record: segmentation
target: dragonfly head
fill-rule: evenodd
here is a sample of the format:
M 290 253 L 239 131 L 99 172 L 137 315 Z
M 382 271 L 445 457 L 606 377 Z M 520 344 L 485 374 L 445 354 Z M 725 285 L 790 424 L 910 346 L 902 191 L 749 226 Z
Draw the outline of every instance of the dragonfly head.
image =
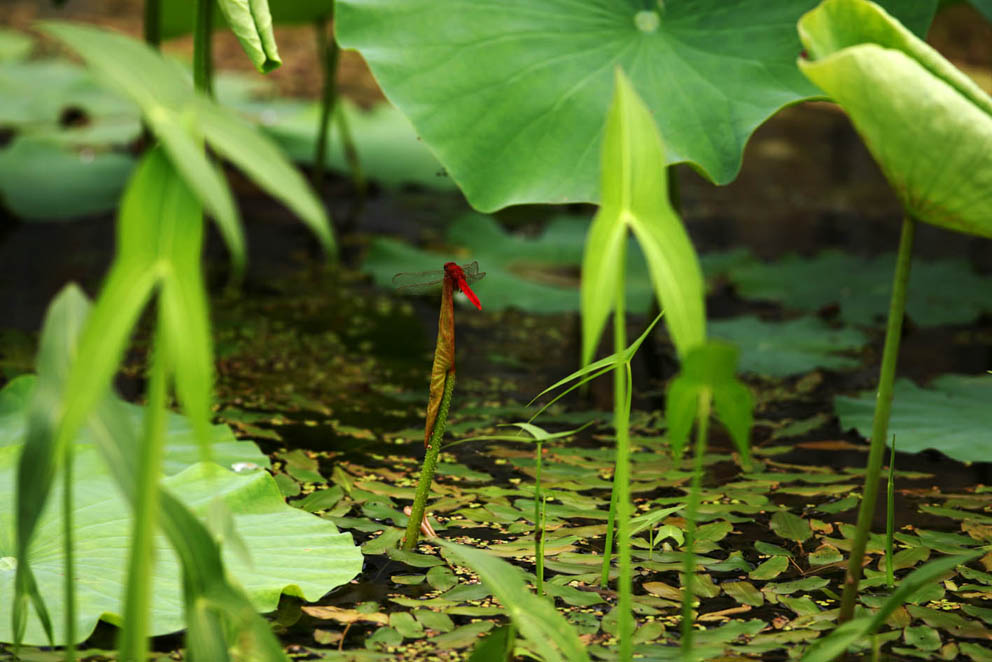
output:
M 444 264 L 444 270 L 446 274 L 457 282 L 461 279 L 464 279 L 464 273 L 460 266 L 454 262 L 448 262 Z

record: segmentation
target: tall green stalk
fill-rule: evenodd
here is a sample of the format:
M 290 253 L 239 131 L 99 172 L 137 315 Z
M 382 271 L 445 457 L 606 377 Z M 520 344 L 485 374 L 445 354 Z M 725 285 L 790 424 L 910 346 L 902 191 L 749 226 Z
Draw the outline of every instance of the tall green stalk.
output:
M 543 445 L 542 441 L 537 441 L 536 445 L 534 511 L 535 533 L 536 593 L 543 596 L 544 563 L 543 550 L 544 552 L 545 522 L 544 516 L 545 512 L 544 501 L 542 493 L 541 484 Z
M 63 460 L 63 497 L 62 504 L 63 540 L 65 560 L 64 575 L 65 627 L 65 647 L 64 658 L 65 662 L 74 662 L 76 658 L 75 642 L 76 638 L 76 617 L 75 568 L 73 542 L 73 493 L 72 489 L 73 471 L 73 445 L 68 443 L 64 445 Z
M 619 564 L 618 591 L 618 620 L 620 640 L 619 659 L 623 662 L 632 660 L 633 646 L 634 622 L 632 610 L 632 568 L 630 522 L 631 517 L 629 416 L 627 384 L 623 353 L 627 345 L 625 322 L 625 284 L 622 269 L 617 284 L 614 313 L 614 348 L 616 359 L 614 374 L 614 424 L 616 436 L 616 457 L 614 475 L 614 488 L 616 492 L 617 543 Z M 618 256 L 619 264 L 625 264 L 625 247 L 621 247 Z
M 413 551 L 419 539 L 420 529 L 438 460 L 453 392 L 455 379 L 453 372 L 448 374 L 445 380 L 444 389 L 437 417 L 431 435 L 417 487 L 403 543 L 403 549 L 407 551 Z
M 193 39 L 193 72 L 195 88 L 209 96 L 213 96 L 212 38 L 213 26 L 213 6 L 214 0 L 196 0 Z
M 147 403 L 145 408 L 143 437 L 140 449 L 131 547 L 128 568 L 128 578 L 124 607 L 124 622 L 119 649 L 119 658 L 123 660 L 146 660 L 148 653 L 149 612 L 152 586 L 153 547 L 159 507 L 159 476 L 163 459 L 168 378 L 162 341 L 163 335 L 160 327 L 156 334 L 158 340 L 152 350 L 148 384 Z
M 321 108 L 314 164 L 314 185 L 319 191 L 323 184 L 326 165 L 331 119 L 336 106 L 338 97 L 336 80 L 340 49 L 336 39 L 328 37 L 328 17 L 322 17 L 315 22 L 318 54 L 323 72 L 323 87 L 321 101 Z
M 158 49 L 161 44 L 161 11 L 160 0 L 145 0 L 144 8 L 143 27 L 143 34 L 145 42 L 150 46 Z
M 894 535 L 894 475 L 895 453 L 895 437 L 893 436 L 891 448 L 886 490 L 887 501 L 886 520 L 886 576 L 887 586 L 891 589 L 895 587 L 894 568 L 894 545 L 893 541 Z
M 862 501 L 859 510 L 856 528 L 849 559 L 840 608 L 839 622 L 844 623 L 853 617 L 862 570 L 862 563 L 872 520 L 874 515 L 893 397 L 893 389 L 905 307 L 916 221 L 907 215 L 903 221 L 887 324 L 872 433 Z
M 601 572 L 601 588 L 606 588 L 608 584 L 611 565 L 614 533 L 616 519 L 617 497 L 617 486 L 615 474 L 611 487 L 611 497 L 609 509 Z M 631 364 L 629 360 L 624 363 L 626 378 L 626 399 L 623 407 L 628 420 L 630 415 L 632 403 L 632 377 Z
M 683 660 L 695 659 L 693 649 L 694 620 L 693 615 L 695 568 L 695 555 L 694 551 L 696 528 L 696 522 L 701 496 L 701 486 L 711 404 L 711 393 L 707 388 L 699 396 L 698 401 L 696 445 L 694 449 L 693 468 L 686 514 L 686 530 L 683 560 L 682 629 L 681 647 Z

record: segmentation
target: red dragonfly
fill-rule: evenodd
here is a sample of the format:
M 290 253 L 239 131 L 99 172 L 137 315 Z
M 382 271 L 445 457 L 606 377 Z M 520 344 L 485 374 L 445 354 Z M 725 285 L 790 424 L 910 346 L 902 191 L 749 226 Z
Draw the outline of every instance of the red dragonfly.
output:
M 399 292 L 406 294 L 424 294 L 439 291 L 446 277 L 451 278 L 457 288 L 481 311 L 482 307 L 478 298 L 468 285 L 481 279 L 487 274 L 479 271 L 479 266 L 477 260 L 471 263 L 460 266 L 453 262 L 445 263 L 443 269 L 412 273 L 398 273 L 393 277 L 392 282 Z

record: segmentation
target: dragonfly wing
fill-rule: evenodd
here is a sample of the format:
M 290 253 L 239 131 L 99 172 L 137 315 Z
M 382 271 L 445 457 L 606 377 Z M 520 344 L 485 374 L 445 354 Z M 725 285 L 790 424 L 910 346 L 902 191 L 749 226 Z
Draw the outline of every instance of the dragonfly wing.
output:
M 413 283 L 396 287 L 396 292 L 403 295 L 412 295 L 427 294 L 441 291 L 442 280 L 436 280 L 438 281 L 423 283 Z
M 439 270 L 429 270 L 431 271 L 398 273 L 392 277 L 392 285 L 397 288 L 415 285 L 436 285 L 441 283 L 444 276 L 444 272 Z
M 472 262 L 461 266 L 465 279 L 467 283 L 472 283 L 482 279 L 487 274 L 484 272 L 480 272 L 477 260 Z

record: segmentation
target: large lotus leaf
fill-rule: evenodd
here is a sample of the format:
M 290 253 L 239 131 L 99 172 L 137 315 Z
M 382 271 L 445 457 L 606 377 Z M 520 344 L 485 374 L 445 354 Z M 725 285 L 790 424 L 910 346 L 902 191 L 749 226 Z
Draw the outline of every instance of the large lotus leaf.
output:
M 22 444 L 26 427 L 27 408 L 31 392 L 36 382 L 35 375 L 23 375 L 6 384 L 0 392 L 0 448 Z M 185 416 L 169 412 L 166 419 L 165 455 L 163 461 L 163 472 L 169 475 L 178 473 L 200 460 L 200 451 L 191 424 Z M 217 464 L 231 468 L 237 465 L 252 465 L 266 468 L 270 466 L 269 458 L 260 451 L 254 443 L 237 440 L 229 427 L 225 425 L 214 425 L 210 427 L 211 460 Z M 136 429 L 141 429 L 144 413 L 142 407 L 121 400 L 114 395 L 114 406 L 119 415 L 129 417 Z M 76 440 L 78 444 L 89 444 L 93 441 L 88 430 L 84 430 Z
M 508 0 L 497 4 L 464 0 L 338 0 L 335 31 L 342 46 L 360 50 L 387 96 L 406 114 L 475 207 L 486 212 L 516 203 L 596 201 L 599 195 L 600 147 L 607 107 L 612 94 L 614 69 L 621 66 L 651 111 L 665 140 L 668 163 L 689 162 L 716 183 L 725 184 L 737 176 L 745 143 L 755 128 L 781 107 L 818 93 L 799 72 L 794 61 L 801 48 L 792 25 L 815 0 L 758 0 L 646 3 L 641 0 Z M 925 32 L 937 0 L 891 0 L 902 16 Z
M 19 60 L 27 57 L 30 53 L 34 46 L 34 40 L 26 34 L 13 30 L 4 28 L 0 28 L 0 62 L 7 60 Z
M 67 107 L 81 111 L 88 122 L 100 117 L 130 116 L 137 117 L 136 106 L 98 83 L 90 72 L 79 66 L 62 60 L 46 59 L 42 60 L 0 62 L 0 125 L 25 125 L 22 130 L 32 130 L 39 126 L 46 127 L 58 123 Z
M 249 553 L 251 564 L 225 545 L 224 567 L 245 589 L 258 611 L 274 611 L 283 592 L 314 601 L 330 590 L 352 579 L 362 568 L 362 557 L 350 534 L 339 532 L 331 522 L 286 505 L 273 478 L 265 470 L 238 475 L 212 464 L 198 464 L 163 480 L 163 486 L 203 518 L 214 498 L 221 498 L 232 514 L 237 532 Z M 76 445 L 74 470 L 75 584 L 78 606 L 77 632 L 84 638 L 91 632 L 100 618 L 118 623 L 125 583 L 131 512 L 94 448 Z M 55 623 L 62 623 L 63 565 L 62 524 L 58 508 L 49 508 L 42 517 L 30 550 L 32 568 Z M 179 563 L 164 537 L 157 537 L 150 633 L 163 634 L 184 628 Z M 0 501 L 0 604 L 11 604 L 15 565 L 13 543 L 13 499 Z M 0 493 L 13 494 L 18 446 L 0 448 Z M 47 643 L 38 621 L 32 615 L 24 642 L 40 646 Z M 12 641 L 10 618 L 0 618 L 0 641 Z M 57 481 L 51 503 L 60 503 L 60 481 Z
M 954 459 L 964 462 L 987 461 L 992 453 L 992 427 L 989 416 L 989 405 L 992 401 L 992 376 L 944 375 L 933 380 L 929 388 L 923 388 L 908 380 L 898 380 L 895 386 L 893 407 L 889 427 L 890 437 L 894 435 L 897 450 L 911 453 L 933 448 Z M 835 409 L 843 428 L 856 428 L 861 436 L 870 437 L 876 399 L 874 392 L 865 392 L 854 398 L 841 396 L 835 399 Z
M 743 298 L 772 300 L 794 310 L 815 311 L 825 306 L 839 304 L 841 317 L 845 322 L 868 325 L 883 319 L 888 309 L 895 258 L 891 254 L 865 259 L 834 251 L 826 251 L 811 259 L 789 256 L 775 263 L 743 262 L 730 266 L 728 276 Z M 970 322 L 984 312 L 992 310 L 992 279 L 976 275 L 965 260 L 913 261 L 907 296 L 907 312 L 915 324 L 926 327 Z
M 779 323 L 765 322 L 753 316 L 745 316 L 729 320 L 710 321 L 709 328 L 712 337 L 732 342 L 740 349 L 739 366 L 740 370 L 768 376 L 784 376 L 802 373 L 818 368 L 838 370 L 856 368 L 860 362 L 856 359 L 839 353 L 856 351 L 866 344 L 868 339 L 864 333 L 850 327 L 834 329 L 812 316 Z
M 135 160 L 127 154 L 94 152 L 88 149 L 78 150 L 58 145 L 44 138 L 18 137 L 7 147 L 0 150 L 0 203 L 23 220 L 60 220 L 111 211 L 116 207 L 127 180 L 135 165 Z
M 579 271 L 588 223 L 586 219 L 563 216 L 550 221 L 542 234 L 535 238 L 508 234 L 492 217 L 469 214 L 458 218 L 447 231 L 446 240 L 455 250 L 451 253 L 438 253 L 419 250 L 395 240 L 384 238 L 374 239 L 363 267 L 382 287 L 391 287 L 392 277 L 399 272 L 415 272 L 441 268 L 450 259 L 465 262 L 477 260 L 486 277 L 474 288 L 486 310 L 514 308 L 535 312 L 566 312 L 579 310 Z M 646 265 L 637 243 L 631 240 L 628 245 L 627 307 L 634 313 L 647 313 L 653 295 Z
M 391 105 L 381 104 L 368 111 L 363 111 L 347 100 L 343 100 L 336 112 L 344 113 L 358 153 L 362 169 L 366 176 L 386 186 L 396 186 L 413 183 L 428 188 L 439 190 L 451 190 L 456 186 L 436 158 L 417 136 L 406 117 Z M 276 140 L 290 158 L 297 162 L 312 164 L 314 160 L 320 116 L 320 105 L 315 102 L 281 99 L 237 104 L 238 109 L 245 113 Z M 335 122 L 331 128 L 327 166 L 342 173 L 350 172 Z
M 799 24 L 800 34 L 811 60 L 800 59 L 801 71 L 843 107 L 904 205 L 907 213 L 916 219 L 959 232 L 992 237 L 992 99 L 982 89 L 876 5 L 865 0 L 827 0 L 803 17 Z

